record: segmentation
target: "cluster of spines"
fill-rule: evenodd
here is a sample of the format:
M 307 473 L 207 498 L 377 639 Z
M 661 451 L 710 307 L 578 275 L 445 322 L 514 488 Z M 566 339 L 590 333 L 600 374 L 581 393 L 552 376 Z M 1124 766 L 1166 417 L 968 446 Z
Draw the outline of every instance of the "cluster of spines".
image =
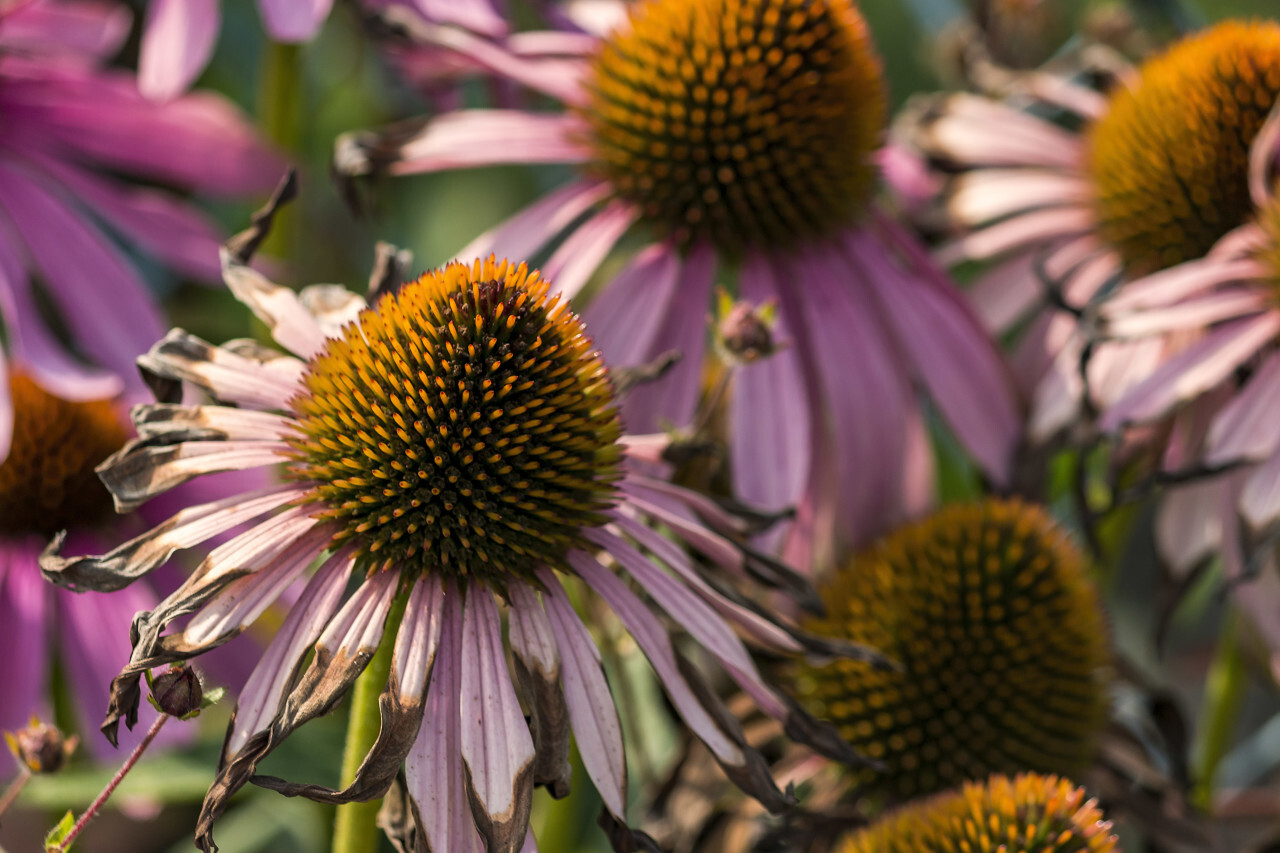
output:
M 529 576 L 539 564 L 554 563 L 581 540 L 581 529 L 602 523 L 620 469 L 619 426 L 609 378 L 579 320 L 534 271 L 492 258 L 472 265 L 450 264 L 380 299 L 312 361 L 304 381 L 307 390 L 291 403 L 298 419 L 291 473 L 314 484 L 313 498 L 326 507 L 321 514 L 341 522 L 339 541 L 352 540 L 371 569 L 393 567 L 473 576 L 500 585 L 508 574 Z
M 1137 85 L 1119 89 L 1104 116 L 1089 130 L 1089 169 L 1096 191 L 1096 210 L 1101 237 L 1119 252 L 1129 273 L 1141 275 L 1203 256 L 1219 238 L 1248 219 L 1251 209 L 1247 180 L 1249 147 L 1280 95 L 1280 23 L 1227 21 L 1181 42 L 1144 65 Z
M 608 39 L 596 60 L 585 116 L 591 126 L 598 167 L 620 194 L 636 203 L 651 221 L 685 241 L 706 237 L 731 254 L 751 245 L 785 245 L 826 233 L 855 216 L 874 188 L 875 170 L 871 158 L 883 131 L 886 107 L 880 70 L 864 21 L 847 0 L 651 0 L 633 8 L 631 26 Z
M 932 793 L 993 772 L 1038 771 L 1076 773 L 1088 764 L 1106 717 L 1107 634 L 1098 599 L 1081 554 L 1042 509 L 1016 501 L 989 500 L 978 504 L 950 507 L 895 532 L 858 557 L 822 591 L 827 614 L 809 626 L 813 631 L 873 645 L 901 662 L 903 671 L 886 671 L 850 659 L 800 670 L 796 688 L 812 712 L 835 722 L 846 739 L 885 768 L 853 770 L 855 784 L 882 797 L 901 800 Z
M 1026 853 L 1119 853 L 1118 840 L 1094 801 L 1086 798 L 1085 791 L 1063 778 L 1029 773 L 1016 776 L 993 775 L 984 783 L 968 782 L 958 791 L 951 791 L 907 805 L 848 837 L 840 848 L 840 853 L 981 853 L 999 851 Z
M 12 441 L 8 454 L 0 463 L 0 533 L 37 533 L 47 536 L 59 530 L 96 521 L 111 513 L 110 497 L 95 474 L 94 467 L 123 446 L 127 436 L 113 403 L 109 400 L 69 401 L 50 394 L 24 372 L 10 371 L 9 382 L 14 418 Z

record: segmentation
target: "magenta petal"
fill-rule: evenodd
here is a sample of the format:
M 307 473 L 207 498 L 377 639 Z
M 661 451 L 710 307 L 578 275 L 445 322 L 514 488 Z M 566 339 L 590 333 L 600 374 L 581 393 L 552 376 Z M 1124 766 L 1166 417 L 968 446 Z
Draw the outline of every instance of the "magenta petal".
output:
M 508 672 L 502 636 L 500 615 L 490 593 L 478 584 L 468 590 L 464 612 L 460 676 L 461 714 L 460 744 L 474 810 L 482 810 L 493 823 L 490 839 L 521 842 L 527 832 L 533 777 L 534 745 Z M 504 844 L 496 849 L 517 849 Z
M 509 28 L 505 18 L 490 0 L 411 0 L 418 9 L 430 20 L 442 23 L 452 23 L 471 31 L 493 37 L 504 36 Z
M 316 640 L 340 604 L 353 566 L 349 552 L 340 552 L 328 560 L 309 581 L 270 643 L 243 689 L 225 749 L 226 755 L 235 755 L 253 734 L 266 728 L 278 713 L 280 703 L 287 693 L 308 649 Z
M 457 253 L 456 257 L 464 263 L 493 254 L 511 259 L 531 258 L 557 235 L 593 206 L 610 193 L 606 184 L 575 181 L 547 195 L 496 227 L 481 235 Z
M 577 227 L 565 240 L 542 267 L 543 274 L 551 283 L 554 289 L 566 299 L 573 299 L 638 216 L 638 210 L 628 203 L 619 201 L 610 204 Z
M 742 751 L 721 729 L 699 701 L 679 669 L 667 631 L 639 598 L 617 577 L 590 555 L 580 551 L 569 551 L 567 561 L 584 581 L 609 605 L 633 637 L 653 667 L 667 694 L 685 722 L 719 759 L 730 765 L 742 765 L 745 759 Z M 555 579 L 549 570 L 543 569 L 539 574 L 548 588 Z
M 664 425 L 685 426 L 689 424 L 696 409 L 701 387 L 703 362 L 708 341 L 708 314 L 716 265 L 715 251 L 707 244 L 699 242 L 691 248 L 681 267 L 674 295 L 670 301 L 667 314 L 653 341 L 647 358 L 653 358 L 671 349 L 681 353 L 680 361 L 660 379 L 634 388 L 623 403 L 624 421 L 630 433 L 660 432 Z
M 258 0 L 260 12 L 266 29 L 274 40 L 293 43 L 308 41 L 314 37 L 329 14 L 333 0 Z
M 149 297 L 145 285 L 111 244 L 52 192 L 17 171 L 0 168 L 0 202 L 24 240 L 81 347 L 107 367 L 122 375 L 135 374 L 134 360 L 163 333 L 159 313 Z
M 737 367 L 734 372 L 730 419 L 730 460 L 735 495 L 749 504 L 771 512 L 797 505 L 807 481 L 811 455 L 810 403 L 807 399 L 798 355 L 791 343 L 792 331 L 786 326 L 786 318 L 780 315 L 772 336 L 786 347 L 755 363 Z M 753 254 L 746 259 L 740 275 L 741 297 L 756 306 L 775 299 L 778 285 L 761 256 Z
M 8 5 L 4 11 L 3 25 L 0 29 L 0 47 L 19 52 L 44 53 L 62 49 L 73 55 L 106 59 L 117 52 L 129 34 L 131 19 L 128 9 L 116 3 L 90 1 L 73 3 L 35 2 Z
M 585 768 L 609 811 L 620 819 L 625 819 L 626 797 L 626 765 L 622 734 L 616 708 L 602 669 L 599 651 L 593 639 L 573 609 L 558 581 L 544 576 L 546 610 L 555 642 L 560 651 L 563 688 L 577 745 Z
M 0 465 L 6 459 L 11 446 L 14 427 L 14 412 L 9 380 L 9 368 L 2 349 L 0 349 Z
M 463 609 L 461 592 L 451 586 L 445 590 L 440 641 L 427 693 L 425 711 L 417 739 L 405 762 L 407 789 L 418 810 L 418 824 L 428 850 L 464 853 L 483 853 L 485 846 L 474 824 L 467 798 L 461 753 L 460 708 Z
M 26 725 L 32 713 L 47 715 L 52 709 L 46 693 L 51 662 L 50 623 L 53 590 L 41 578 L 37 561 L 40 545 L 36 540 L 0 539 L 0 647 L 6 650 L 0 661 L 0 683 L 5 687 L 0 693 L 0 731 L 14 731 Z M 115 674 L 114 670 L 106 675 L 105 685 Z
M 637 253 L 627 264 L 592 301 L 582 315 L 587 328 L 607 364 L 616 368 L 633 367 L 646 361 L 653 350 L 653 342 L 666 316 L 679 279 L 680 259 L 675 249 L 665 244 L 654 244 Z
M 1274 453 L 1280 443 L 1280 432 L 1276 423 L 1276 413 L 1280 411 L 1280 352 L 1272 352 L 1253 374 L 1245 385 L 1222 410 L 1216 417 L 1207 437 L 1207 462 L 1211 465 L 1219 465 L 1236 460 L 1260 460 Z
M 210 59 L 220 28 L 219 0 L 151 0 L 141 43 L 138 64 L 138 89 L 149 98 L 162 101 L 175 97 L 186 90 L 205 67 Z
M 395 174 L 411 174 L 507 163 L 529 164 L 540 163 L 577 163 L 589 158 L 590 152 L 578 138 L 581 121 L 577 116 L 525 112 L 514 110 L 470 109 L 446 114 L 430 120 L 417 135 L 400 146 L 397 160 L 389 170 Z

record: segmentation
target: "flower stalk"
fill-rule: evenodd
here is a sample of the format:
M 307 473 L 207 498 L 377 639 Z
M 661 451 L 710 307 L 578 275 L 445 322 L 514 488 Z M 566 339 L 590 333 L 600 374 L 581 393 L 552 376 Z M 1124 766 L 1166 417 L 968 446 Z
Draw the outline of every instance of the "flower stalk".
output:
M 1204 721 L 1197 750 L 1194 778 L 1193 801 L 1196 806 L 1208 812 L 1212 804 L 1213 784 L 1217 769 L 1228 749 L 1247 681 L 1244 660 L 1241 653 L 1238 618 L 1230 614 L 1223 624 L 1215 656 L 1206 678 L 1206 689 L 1201 717 Z

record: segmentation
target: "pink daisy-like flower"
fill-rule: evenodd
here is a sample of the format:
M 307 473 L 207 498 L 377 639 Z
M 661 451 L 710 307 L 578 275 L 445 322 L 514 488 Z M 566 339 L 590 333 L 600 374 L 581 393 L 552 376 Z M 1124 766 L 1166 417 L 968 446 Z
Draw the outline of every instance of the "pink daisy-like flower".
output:
M 149 6 L 139 54 L 139 88 L 148 98 L 164 100 L 177 96 L 188 88 L 210 61 L 221 26 L 221 0 L 152 0 Z M 457 25 L 487 35 L 496 36 L 506 34 L 507 24 L 492 0 L 361 0 L 370 9 L 382 9 L 400 6 L 413 9 L 435 22 Z M 259 0 L 258 6 L 264 26 L 273 40 L 286 43 L 303 43 L 314 38 L 329 14 L 334 0 Z
M 932 468 L 920 395 L 928 396 L 989 477 L 1004 483 L 1020 422 L 999 356 L 962 299 L 909 234 L 873 203 L 885 106 L 880 67 L 863 20 L 849 0 L 815 3 L 792 0 L 654 0 L 633 5 L 626 25 L 601 39 L 571 33 L 579 59 L 567 63 L 568 36 L 559 39 L 560 56 L 540 70 L 525 57 L 492 70 L 562 101 L 566 113 L 468 109 L 339 141 L 335 162 L 344 175 L 419 173 L 500 163 L 570 163 L 579 167 L 578 177 L 461 250 L 462 258 L 497 252 L 520 257 L 550 249 L 544 268 L 566 298 L 575 297 L 625 233 L 639 229 L 650 239 L 607 284 L 585 313 L 608 363 L 628 367 L 677 349 L 683 358 L 665 377 L 630 396 L 623 410 L 629 430 L 641 432 L 690 423 L 698 401 L 708 340 L 707 316 L 717 275 L 734 284 L 737 298 L 751 306 L 776 305 L 772 355 L 735 364 L 730 409 L 730 467 L 736 497 L 767 512 L 800 505 L 800 532 L 816 528 L 820 544 L 832 529 L 858 543 L 929 503 Z M 789 552 L 797 564 L 809 564 L 804 546 Z
M 128 34 L 128 15 L 113 5 L 36 0 L 0 12 L 0 208 L 0 314 L 7 336 L 7 354 L 15 366 L 52 394 L 71 401 L 112 397 L 130 383 L 140 389 L 132 362 L 162 330 L 160 316 L 137 269 L 113 239 L 121 239 L 184 274 L 210 279 L 218 274 L 216 229 L 196 208 L 167 191 L 130 185 L 116 176 L 122 174 L 188 190 L 228 195 L 268 190 L 282 167 L 261 146 L 247 123 L 228 101 L 210 94 L 197 94 L 160 106 L 139 98 L 132 75 L 100 68 Z M 98 366 L 90 369 L 67 353 L 47 325 L 32 281 L 36 276 L 81 355 Z M 13 415 L 7 372 L 0 364 L 0 460 L 5 457 L 11 438 Z
M 711 503 L 651 475 L 661 442 L 623 437 L 610 379 L 581 322 L 537 273 L 503 260 L 455 264 L 376 294 L 372 305 L 337 286 L 315 286 L 298 294 L 267 281 L 242 263 L 261 232 L 246 232 L 225 254 L 227 284 L 268 326 L 289 355 L 246 340 L 218 347 L 175 329 L 138 362 L 165 399 L 134 410 L 139 437 L 98 469 L 120 508 L 132 507 L 186 480 L 215 471 L 272 467 L 285 476 L 276 486 L 187 509 L 102 557 L 60 558 L 57 539 L 41 559 L 50 580 L 75 589 L 117 590 L 184 550 L 242 523 L 248 528 L 214 549 L 181 588 L 135 620 L 133 658 L 113 683 L 106 733 L 137 716 L 140 672 L 203 653 L 234 638 L 288 587 L 302 579 L 302 591 L 243 691 L 197 831 L 197 844 L 212 850 L 211 824 L 234 792 L 248 782 L 333 803 L 380 796 L 403 765 L 417 834 L 430 850 L 518 850 L 526 840 L 532 788 L 544 784 L 557 796 L 568 792 L 570 736 L 614 820 L 625 821 L 626 775 L 620 727 L 594 642 L 568 600 L 566 584 L 592 591 L 610 606 L 652 664 L 674 706 L 737 783 L 775 810 L 788 804 L 735 722 L 677 650 L 670 630 L 634 589 L 642 591 L 790 733 L 849 760 L 855 757 L 831 732 L 764 683 L 730 623 L 779 649 L 834 648 L 763 615 L 722 580 L 701 571 L 676 542 L 686 541 L 721 569 L 740 575 L 761 569 L 803 584 L 776 564 L 748 558 L 726 536 L 738 527 Z M 253 775 L 258 763 L 298 726 L 336 705 L 382 643 L 393 644 L 391 673 L 381 700 L 382 732 L 348 789 L 340 791 Z M 186 381 L 219 403 L 184 407 L 170 399 Z M 505 611 L 517 675 L 513 686 L 502 630 Z
M 1114 340 L 1169 340 L 1177 353 L 1103 412 L 1100 426 L 1113 432 L 1174 417 L 1159 476 L 1174 483 L 1162 500 L 1156 524 L 1156 546 L 1162 560 L 1178 578 L 1217 553 L 1223 555 L 1230 578 L 1244 576 L 1246 564 L 1259 561 L 1268 569 L 1256 584 L 1240 586 L 1236 599 L 1268 633 L 1272 649 L 1280 650 L 1280 622 L 1273 611 L 1280 589 L 1274 578 L 1275 550 L 1270 546 L 1280 529 L 1280 431 L 1275 424 L 1280 403 L 1280 148 L 1280 109 L 1276 108 L 1252 145 L 1248 184 L 1256 209 L 1248 222 L 1224 236 L 1207 255 L 1134 281 L 1098 307 L 1098 333 Z
M 1171 354 L 1160 338 L 1107 342 L 1095 347 L 1082 374 L 1086 340 L 1074 315 L 1060 310 L 1042 310 L 1047 302 L 1078 310 L 1120 282 L 1202 256 L 1221 237 L 1248 216 L 1247 150 L 1280 91 L 1280 23 L 1227 21 L 1186 38 L 1142 65 L 1106 96 L 1045 74 L 1031 74 L 1005 104 L 972 94 L 948 96 L 904 124 L 904 139 L 939 167 L 947 223 L 961 234 L 940 250 L 943 262 L 996 261 L 968 292 L 988 328 L 999 334 L 1020 329 L 1021 341 L 1011 363 L 1030 407 L 1028 439 L 1038 444 L 1079 423 L 1092 410 L 1109 406 Z

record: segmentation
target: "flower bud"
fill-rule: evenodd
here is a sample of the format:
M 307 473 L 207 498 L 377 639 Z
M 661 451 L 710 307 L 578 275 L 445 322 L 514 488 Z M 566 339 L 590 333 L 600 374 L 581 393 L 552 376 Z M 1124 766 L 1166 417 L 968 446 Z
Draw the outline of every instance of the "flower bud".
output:
M 183 663 L 173 664 L 169 670 L 155 677 L 148 676 L 148 681 L 151 691 L 150 703 L 161 712 L 180 719 L 185 719 L 196 716 L 201 709 L 204 696 L 200 678 L 192 667 Z
M 57 727 L 45 724 L 33 715 L 29 725 L 15 732 L 5 732 L 5 737 L 10 749 L 22 765 L 32 774 L 50 774 L 58 772 L 78 745 L 78 737 L 74 736 L 67 739 Z
M 770 355 L 780 347 L 773 339 L 773 329 L 776 310 L 774 305 L 769 302 L 757 305 L 742 301 L 733 302 L 726 294 L 720 293 L 718 312 L 720 318 L 716 324 L 715 337 L 723 354 L 731 362 L 747 364 Z

